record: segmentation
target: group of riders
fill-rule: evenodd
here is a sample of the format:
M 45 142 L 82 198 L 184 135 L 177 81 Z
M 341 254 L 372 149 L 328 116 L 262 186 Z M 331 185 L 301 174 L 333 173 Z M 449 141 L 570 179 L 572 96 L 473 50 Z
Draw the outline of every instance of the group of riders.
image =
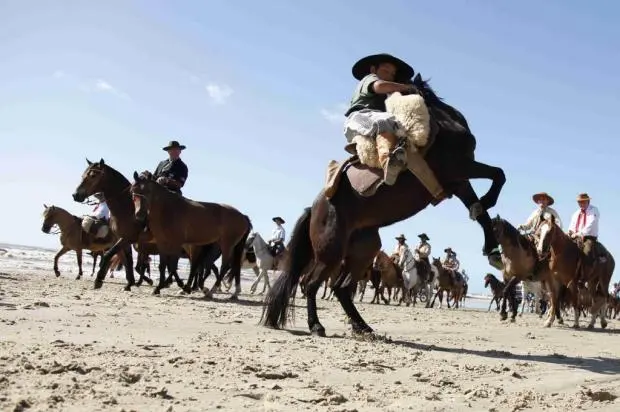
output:
M 393 255 L 396 264 L 401 270 L 405 270 L 408 265 L 408 261 L 412 259 L 417 263 L 422 266 L 424 272 L 429 275 L 433 272 L 430 261 L 431 251 L 430 239 L 426 233 L 422 233 L 418 235 L 420 242 L 412 252 L 409 246 L 406 242 L 407 240 L 404 233 L 395 238 L 397 242 Z M 467 275 L 464 271 L 459 271 L 460 267 L 460 263 L 457 258 L 457 254 L 450 246 L 444 250 L 445 255 L 441 262 L 443 268 L 450 274 L 451 278 L 454 283 L 467 283 L 469 279 Z M 430 276 L 426 277 L 430 280 Z
M 593 263 L 603 255 L 598 240 L 599 230 L 600 214 L 598 208 L 591 204 L 591 199 L 587 193 L 580 193 L 576 199 L 579 208 L 572 215 L 567 233 L 581 248 L 588 262 Z M 539 231 L 547 216 L 552 215 L 556 224 L 562 229 L 562 221 L 556 210 L 551 207 L 554 203 L 553 197 L 545 192 L 533 194 L 532 198 L 537 207 L 532 213 L 524 224 L 520 225 L 518 229 L 526 233 L 530 237 L 533 242 L 538 242 Z
M 384 172 L 383 181 L 385 185 L 393 185 L 401 171 L 406 170 L 408 163 L 415 163 L 416 175 L 434 197 L 434 203 L 442 200 L 446 196 L 434 173 L 429 167 L 423 156 L 416 152 L 406 150 L 402 127 L 396 117 L 386 110 L 386 98 L 393 93 L 406 93 L 414 90 L 411 80 L 414 74 L 413 68 L 402 60 L 389 54 L 376 54 L 362 58 L 353 65 L 352 74 L 359 82 L 354 91 L 349 108 L 345 113 L 344 134 L 349 144 L 345 149 L 351 152 L 355 136 L 370 137 L 376 141 L 378 159 Z M 585 192 L 577 197 L 579 208 L 572 217 L 568 234 L 583 245 L 583 250 L 589 259 L 596 259 L 599 215 L 598 209 L 590 203 L 590 197 Z M 163 149 L 170 156 L 158 164 L 153 175 L 157 182 L 172 191 L 180 194 L 188 176 L 188 168 L 179 156 L 186 147 L 177 141 L 172 141 Z M 552 214 L 557 224 L 562 225 L 560 217 L 552 207 L 554 200 L 548 193 L 537 193 L 532 197 L 538 207 L 525 223 L 519 227 L 535 236 L 542 223 L 546 213 Z M 109 211 L 101 194 L 96 194 L 100 202 L 96 207 L 91 216 L 84 219 L 83 228 L 97 239 L 105 238 L 109 231 L 106 227 L 109 219 Z M 272 218 L 276 224 L 269 245 L 273 255 L 278 255 L 284 250 L 285 232 L 283 227 L 284 221 L 280 216 Z M 416 256 L 429 267 L 430 246 L 425 233 L 419 235 L 421 242 L 416 249 Z M 447 248 L 445 257 L 442 263 L 445 268 L 458 277 L 459 263 L 452 248 Z M 401 257 L 406 244 L 404 236 L 400 236 L 397 251 Z M 492 252 L 498 259 L 499 249 Z
M 186 146 L 181 144 L 177 141 L 170 141 L 168 145 L 162 148 L 168 153 L 168 158 L 158 163 L 153 175 L 155 181 L 169 190 L 182 195 L 181 189 L 185 184 L 188 177 L 188 167 L 180 158 L 182 151 L 186 149 Z M 110 220 L 110 212 L 103 194 L 100 192 L 93 195 L 97 201 L 92 212 L 88 215 L 83 217 L 82 224 L 82 228 L 97 241 L 105 242 L 110 232 L 109 222 Z M 277 216 L 272 219 L 276 225 L 268 242 L 268 248 L 271 253 L 276 259 L 280 257 L 285 248 L 286 233 L 284 227 L 285 221 L 281 217 Z

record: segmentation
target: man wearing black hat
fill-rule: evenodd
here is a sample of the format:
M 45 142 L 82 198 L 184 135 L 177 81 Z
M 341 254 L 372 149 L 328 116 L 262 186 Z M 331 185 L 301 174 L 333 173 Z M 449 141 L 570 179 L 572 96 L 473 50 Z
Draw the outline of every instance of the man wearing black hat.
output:
M 276 225 L 276 228 L 272 231 L 272 235 L 269 241 L 269 246 L 274 257 L 278 257 L 285 249 L 284 245 L 286 234 L 284 229 L 282 225 L 286 222 L 280 217 L 278 216 L 272 219 Z M 273 265 L 276 266 L 276 264 Z
M 431 254 L 431 245 L 427 242 L 431 239 L 424 233 L 417 235 L 420 239 L 420 244 L 416 247 L 415 251 L 419 261 L 424 263 L 426 267 L 427 273 L 430 273 L 431 269 L 429 258 Z
M 388 54 L 383 53 L 365 57 L 355 63 L 352 69 L 353 76 L 359 81 L 351 100 L 350 107 L 344 115 L 348 117 L 345 123 L 345 136 L 350 144 L 357 135 L 376 139 L 376 145 L 380 164 L 384 171 L 384 184 L 393 185 L 401 171 L 407 168 L 408 160 L 415 163 L 416 176 L 437 200 L 441 200 L 446 196 L 434 173 L 421 155 L 412 150 L 408 155 L 406 148 L 399 141 L 397 134 L 401 128 L 396 118 L 391 114 L 386 112 L 385 100 L 389 94 L 396 92 L 410 92 L 414 90 L 412 85 L 403 83 L 410 81 L 414 74 L 413 68 L 402 60 Z M 415 159 L 408 159 L 408 156 L 415 156 Z
M 187 147 L 176 141 L 171 141 L 163 150 L 168 152 L 169 158 L 160 162 L 157 167 L 153 175 L 157 182 L 172 191 L 182 194 L 181 189 L 184 185 L 188 176 L 188 169 L 185 163 L 180 158 L 181 152 Z

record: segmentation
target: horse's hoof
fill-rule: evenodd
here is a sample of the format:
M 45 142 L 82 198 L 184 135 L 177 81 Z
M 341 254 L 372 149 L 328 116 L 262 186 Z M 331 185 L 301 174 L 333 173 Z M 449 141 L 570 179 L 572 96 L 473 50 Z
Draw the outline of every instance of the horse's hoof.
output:
M 604 329 L 607 327 L 608 323 L 607 321 L 601 321 L 601 328 Z
M 564 323 L 563 319 L 558 319 L 558 324 L 563 325 Z
M 574 329 L 578 329 L 580 328 L 579 324 L 573 324 L 572 327 Z M 590 325 L 587 327 L 590 328 Z
M 153 280 L 152 280 L 148 278 L 147 277 L 144 281 L 150 286 L 154 285 L 153 284 Z
M 127 285 L 124 287 L 124 291 L 131 291 L 131 285 Z
M 594 329 L 594 325 L 593 324 L 589 324 L 587 327 L 588 330 L 590 330 Z
M 78 275 L 75 280 L 80 280 L 82 276 L 83 275 Z
M 159 288 L 155 288 L 153 292 L 153 295 L 160 295 L 160 290 Z
M 98 280 L 97 279 L 94 283 L 94 289 L 99 289 L 103 286 L 103 282 Z
M 55 271 L 55 275 L 56 277 L 60 277 L 60 275 L 61 275 L 59 271 Z
M 238 295 L 231 295 L 229 299 L 231 301 L 238 301 L 239 299 Z
M 516 322 L 516 318 L 512 317 L 511 316 L 510 321 L 511 323 L 515 323 Z
M 318 328 L 320 329 L 315 329 L 311 330 L 311 335 L 319 337 L 326 337 L 325 329 L 323 328 Z
M 192 293 L 192 288 L 188 287 L 184 287 L 183 290 L 184 293 L 189 295 L 190 294 Z

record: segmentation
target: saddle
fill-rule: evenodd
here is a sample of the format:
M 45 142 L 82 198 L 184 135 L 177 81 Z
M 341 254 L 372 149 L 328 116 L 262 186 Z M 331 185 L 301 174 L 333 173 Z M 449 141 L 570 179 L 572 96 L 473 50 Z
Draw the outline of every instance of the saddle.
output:
M 378 188 L 383 183 L 383 170 L 378 168 L 373 168 L 362 164 L 357 155 L 355 155 L 342 162 L 338 162 L 334 160 L 330 161 L 328 166 L 324 191 L 325 196 L 329 199 L 335 196 L 343 175 L 346 175 L 353 189 L 362 197 L 369 197 L 375 194 Z

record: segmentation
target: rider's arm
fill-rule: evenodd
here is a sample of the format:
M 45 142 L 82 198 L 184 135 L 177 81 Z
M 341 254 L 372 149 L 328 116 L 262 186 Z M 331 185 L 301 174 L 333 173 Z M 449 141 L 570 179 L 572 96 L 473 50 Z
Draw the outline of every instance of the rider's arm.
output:
M 521 228 L 525 230 L 529 230 L 532 229 L 534 223 L 538 215 L 539 211 L 540 210 L 535 210 L 528 218 L 526 222 L 522 225 L 521 224 Z
M 376 80 L 371 84 L 371 88 L 374 93 L 381 94 L 389 94 L 395 92 L 407 92 L 413 90 L 413 86 L 399 83 L 380 80 Z

